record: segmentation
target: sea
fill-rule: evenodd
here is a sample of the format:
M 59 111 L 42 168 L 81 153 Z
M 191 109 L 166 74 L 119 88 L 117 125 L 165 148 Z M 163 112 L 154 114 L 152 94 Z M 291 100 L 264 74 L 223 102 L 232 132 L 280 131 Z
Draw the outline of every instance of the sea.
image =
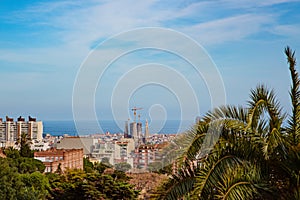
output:
M 85 121 L 75 122 L 71 120 L 67 121 L 43 121 L 43 131 L 44 135 L 49 133 L 54 136 L 62 136 L 66 134 L 71 136 L 86 135 L 106 133 L 123 133 L 125 128 L 125 121 L 102 120 L 97 122 Z M 193 125 L 195 121 L 189 120 L 170 120 L 164 121 L 156 120 L 154 121 L 149 121 L 149 126 L 148 124 L 150 134 L 174 134 L 181 133 L 190 129 Z M 142 124 L 143 133 L 145 129 L 145 122 L 141 120 Z

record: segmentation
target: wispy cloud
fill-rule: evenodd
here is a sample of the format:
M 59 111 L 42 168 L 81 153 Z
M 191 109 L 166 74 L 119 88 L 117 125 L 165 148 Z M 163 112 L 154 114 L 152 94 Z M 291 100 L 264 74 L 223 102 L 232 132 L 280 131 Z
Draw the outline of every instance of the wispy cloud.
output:
M 270 15 L 262 15 L 246 14 L 244 15 L 240 15 L 212 21 L 204 23 L 200 23 L 192 26 L 183 28 L 184 32 L 192 36 L 198 40 L 202 44 L 208 45 L 217 44 L 221 44 L 225 42 L 232 41 L 236 41 L 244 38 L 265 29 L 265 26 L 274 23 L 274 18 Z
M 275 26 L 272 30 L 272 33 L 280 35 L 291 38 L 298 38 L 300 34 L 300 24 L 295 24 L 291 25 L 279 25 Z
M 279 4 L 286 3 L 299 2 L 299 0 L 263 0 L 265 1 L 257 0 L 242 0 L 244 1 L 236 0 L 220 0 L 216 2 L 220 3 L 222 6 L 226 6 L 234 8 L 256 8 L 260 7 L 271 6 Z
M 88 1 L 83 4 L 79 1 L 58 1 L 42 3 L 30 7 L 18 15 L 17 19 L 27 20 L 30 25 L 37 26 L 47 26 L 55 28 L 53 34 L 61 41 L 71 46 L 76 45 L 90 46 L 94 42 L 122 31 L 138 27 L 151 26 L 166 26 L 195 35 L 200 31 L 201 38 L 205 38 L 205 43 L 209 44 L 226 42 L 230 39 L 229 35 L 237 36 L 240 38 L 259 31 L 263 28 L 263 24 L 270 22 L 275 13 L 255 13 L 255 9 L 259 7 L 270 6 L 282 3 L 293 2 L 296 0 L 285 0 L 249 1 L 226 0 L 214 1 L 208 1 L 185 4 L 183 2 L 175 4 L 175 6 L 162 4 L 158 1 L 130 1 Z M 193 22 L 177 24 L 179 19 L 198 19 Z M 220 13 L 224 12 L 225 16 L 213 16 L 208 13 L 213 13 L 215 9 Z M 226 13 L 226 9 L 236 9 L 231 14 Z M 242 9 L 248 13 L 238 13 L 238 9 Z M 253 30 L 249 30 L 251 26 L 254 26 Z M 235 40 L 235 37 L 230 37 Z
M 53 42 L 49 42 L 50 47 L 36 48 L 34 45 L 20 50 L 12 50 L 2 47 L 0 59 L 4 61 L 19 62 L 31 62 L 34 64 L 50 64 L 59 66 L 64 65 L 64 69 L 73 62 L 80 62 L 78 58 L 82 59 L 87 55 L 89 50 L 104 39 L 125 30 L 129 30 L 133 28 L 149 26 L 168 27 L 185 33 L 194 38 L 203 45 L 218 45 L 227 42 L 240 40 L 257 33 L 265 31 L 275 34 L 282 34 L 287 36 L 296 35 L 298 32 L 298 28 L 292 24 L 287 25 L 278 23 L 277 19 L 280 18 L 280 13 L 272 13 L 272 9 L 263 13 L 259 10 L 255 12 L 258 7 L 270 6 L 282 3 L 295 2 L 295 0 L 266 0 L 268 1 L 250 0 L 245 1 L 231 0 L 207 1 L 187 3 L 184 1 L 179 1 L 171 5 L 157 1 L 152 1 L 148 0 L 142 1 L 87 1 L 85 2 L 64 0 L 66 1 L 55 1 L 43 2 L 27 7 L 21 12 L 14 12 L 9 18 L 11 23 L 21 24 L 35 28 L 30 29 L 30 34 L 34 36 L 34 31 L 44 31 L 41 35 L 46 34 L 52 37 L 52 41 L 56 40 L 58 45 L 53 46 Z M 216 10 L 218 11 L 218 15 L 214 15 Z

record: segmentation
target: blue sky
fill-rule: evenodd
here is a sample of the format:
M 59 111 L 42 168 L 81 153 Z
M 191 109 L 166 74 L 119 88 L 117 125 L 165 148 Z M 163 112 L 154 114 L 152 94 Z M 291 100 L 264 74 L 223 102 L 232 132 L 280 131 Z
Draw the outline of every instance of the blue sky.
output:
M 275 89 L 279 99 L 287 109 L 289 105 L 288 92 L 290 82 L 288 69 L 283 51 L 285 46 L 289 45 L 296 50 L 296 57 L 300 60 L 300 1 L 286 0 L 242 0 L 180 1 L 109 1 L 92 0 L 88 1 L 64 0 L 54 1 L 42 0 L 23 0 L 17 1 L 1 0 L 0 9 L 0 90 L 1 97 L 0 112 L 1 117 L 8 115 L 13 117 L 31 115 L 43 120 L 55 120 L 72 119 L 72 100 L 73 88 L 76 77 L 82 63 L 96 46 L 108 38 L 121 32 L 144 27 L 159 27 L 172 29 L 185 34 L 202 45 L 216 65 L 223 80 L 228 104 L 246 104 L 250 89 L 255 87 L 259 83 L 264 83 Z M 203 81 L 196 77 L 191 69 L 185 67 L 186 63 L 172 55 L 161 52 L 146 50 L 120 59 L 109 68 L 97 88 L 95 99 L 95 106 L 97 114 L 101 119 L 109 119 L 113 117 L 111 111 L 111 91 L 115 86 L 120 77 L 136 66 L 145 63 L 160 63 L 171 66 L 191 82 L 192 88 L 201 88 L 195 92 L 199 101 L 200 114 L 204 114 L 211 106 L 208 92 Z M 149 108 L 151 116 L 158 119 L 167 113 L 169 119 L 177 119 L 181 117 L 179 107 L 181 100 L 167 88 L 152 84 L 132 92 L 131 98 L 117 101 L 113 106 L 117 107 L 123 105 L 122 101 L 128 103 L 129 107 L 136 106 L 145 108 L 141 113 L 145 119 L 149 117 Z M 193 113 L 187 119 L 195 119 Z

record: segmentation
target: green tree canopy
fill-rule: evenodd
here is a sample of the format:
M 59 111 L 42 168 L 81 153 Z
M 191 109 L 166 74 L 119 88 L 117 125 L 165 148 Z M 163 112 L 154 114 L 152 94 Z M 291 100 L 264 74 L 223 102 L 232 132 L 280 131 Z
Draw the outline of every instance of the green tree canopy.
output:
M 55 199 L 118 199 L 135 199 L 139 192 L 134 190 L 132 185 L 122 180 L 113 178 L 111 175 L 104 175 L 97 172 L 87 173 L 83 171 L 79 170 L 67 170 L 64 174 L 60 175 L 47 174 L 50 184 L 51 189 L 50 192 L 52 198 Z
M 129 171 L 132 167 L 129 163 L 123 162 L 119 163 L 118 163 L 114 165 L 114 167 L 116 170 L 125 172 Z

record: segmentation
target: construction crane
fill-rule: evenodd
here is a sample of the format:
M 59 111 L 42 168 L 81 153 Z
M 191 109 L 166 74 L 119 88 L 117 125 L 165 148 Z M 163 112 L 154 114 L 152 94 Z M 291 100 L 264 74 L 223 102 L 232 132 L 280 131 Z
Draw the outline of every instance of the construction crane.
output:
M 142 110 L 144 108 L 139 108 L 135 107 L 130 110 L 134 111 L 134 122 L 136 122 L 136 111 L 138 110 Z

